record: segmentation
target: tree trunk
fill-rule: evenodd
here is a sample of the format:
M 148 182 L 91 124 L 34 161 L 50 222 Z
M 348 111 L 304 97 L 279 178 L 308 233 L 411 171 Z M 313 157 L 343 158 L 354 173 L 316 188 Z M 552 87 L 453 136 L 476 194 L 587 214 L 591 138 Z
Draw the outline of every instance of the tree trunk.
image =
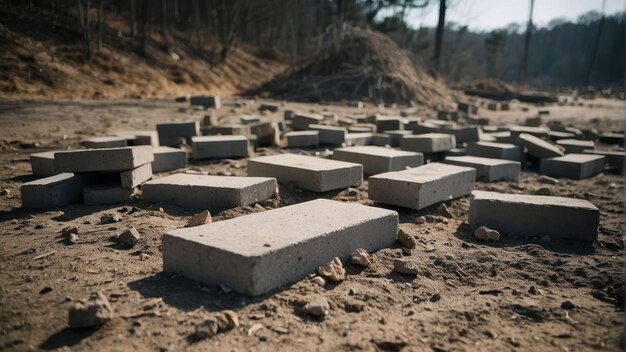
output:
M 589 86 L 590 82 L 591 75 L 593 70 L 599 49 L 600 39 L 601 39 L 601 35 L 605 20 L 604 12 L 606 3 L 606 0 L 604 0 L 602 7 L 602 17 L 601 17 L 595 42 L 595 47 L 592 53 L 592 57 L 588 67 L 588 69 L 585 77 L 584 86 Z
M 529 46 L 531 37 L 532 25 L 532 20 L 534 4 L 534 0 L 530 0 L 529 7 L 529 15 L 525 37 L 523 55 L 520 70 L 519 80 L 521 84 L 525 83 L 527 76 L 527 68 L 529 53 Z
M 167 40 L 168 36 L 167 27 L 167 1 L 165 0 L 161 0 L 161 36 L 164 46 L 167 47 Z
M 442 48 L 444 32 L 445 24 L 446 0 L 440 0 L 439 9 L 439 14 L 438 23 L 436 31 L 435 46 L 434 61 L 434 66 L 436 70 L 440 70 L 440 65 Z
M 97 46 L 97 50 L 100 51 L 102 47 L 102 26 L 103 6 L 104 0 L 98 0 L 98 31 Z
M 141 51 L 145 53 L 150 34 L 150 0 L 143 0 L 142 5 L 142 17 L 141 40 L 141 48 L 140 46 Z
M 85 3 L 83 5 L 83 0 L 77 0 L 78 9 L 80 22 L 81 27 L 83 36 L 83 43 L 84 55 L 88 62 L 91 58 L 91 45 L 89 12 L 90 4 L 90 0 L 85 0 Z
M 134 0 L 130 0 L 130 5 L 129 14 L 130 22 L 129 20 L 131 36 L 132 38 L 136 38 L 137 34 L 137 27 L 135 14 L 136 12 L 136 1 Z

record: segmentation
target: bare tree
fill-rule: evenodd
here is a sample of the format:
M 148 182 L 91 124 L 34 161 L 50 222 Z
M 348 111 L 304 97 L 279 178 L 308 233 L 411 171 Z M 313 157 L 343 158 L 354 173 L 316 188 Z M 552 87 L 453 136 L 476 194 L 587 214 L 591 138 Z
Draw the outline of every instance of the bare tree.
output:
M 446 0 L 440 0 L 439 5 L 439 14 L 438 23 L 436 31 L 435 46 L 434 59 L 433 57 L 434 65 L 435 69 L 440 70 L 440 65 L 442 48 L 444 32 L 445 24 L 446 4 Z
M 524 48 L 520 70 L 519 80 L 521 84 L 525 83 L 527 75 L 527 69 L 529 53 L 529 46 L 531 37 L 532 25 L 533 27 L 532 20 L 534 4 L 534 0 L 529 0 L 529 14 L 526 31 L 525 35 Z
M 136 12 L 136 0 L 130 0 L 129 18 L 129 22 L 131 35 L 132 38 L 136 38 L 137 34 L 137 27 L 135 14 Z
M 90 21 L 89 13 L 90 5 L 90 0 L 77 0 L 78 11 L 79 17 L 79 21 L 81 28 L 83 36 L 83 43 L 84 57 L 90 61 L 92 52 L 91 47 Z
M 584 86 L 589 86 L 590 82 L 591 74 L 593 70 L 599 49 L 600 40 L 602 31 L 604 25 L 605 19 L 604 11 L 605 11 L 606 0 L 603 0 L 602 8 L 601 12 L 602 16 L 599 23 L 597 35 L 595 41 L 595 46 L 593 51 L 591 60 L 590 60 L 586 75 L 585 77 Z
M 98 14 L 97 12 L 98 19 L 97 17 L 98 23 L 98 29 L 97 46 L 97 50 L 100 51 L 102 47 L 102 40 L 103 20 L 103 8 L 104 0 L 98 0 Z

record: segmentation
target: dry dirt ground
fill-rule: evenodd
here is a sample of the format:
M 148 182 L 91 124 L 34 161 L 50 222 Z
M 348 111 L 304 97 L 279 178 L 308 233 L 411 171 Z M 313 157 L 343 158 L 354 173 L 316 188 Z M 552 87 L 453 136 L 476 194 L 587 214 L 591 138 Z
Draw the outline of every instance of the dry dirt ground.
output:
M 189 217 L 200 209 L 184 209 L 164 204 L 147 204 L 139 200 L 113 206 L 91 206 L 75 205 L 44 212 L 21 210 L 19 185 L 32 179 L 27 155 L 37 151 L 78 147 L 81 139 L 122 130 L 154 128 L 156 122 L 167 120 L 201 119 L 205 112 L 186 109 L 184 104 L 159 101 L 0 101 L 0 189 L 8 191 L 0 203 L 0 350 L 47 350 L 65 347 L 79 351 L 268 350 L 343 350 L 464 351 L 484 350 L 547 351 L 620 350 L 624 349 L 624 328 L 623 299 L 616 292 L 624 283 L 624 177 L 607 173 L 582 181 L 561 180 L 557 185 L 540 185 L 536 171 L 524 171 L 519 183 L 477 183 L 475 188 L 515 193 L 535 193 L 544 186 L 551 195 L 586 198 L 601 209 L 599 241 L 590 244 L 534 238 L 524 239 L 506 237 L 495 243 L 477 243 L 467 229 L 468 197 L 446 202 L 455 217 L 445 223 L 415 224 L 416 216 L 436 213 L 436 206 L 417 212 L 398 208 L 401 228 L 418 237 L 420 245 L 408 256 L 398 245 L 374 253 L 375 265 L 364 270 L 347 264 L 347 280 L 321 288 L 306 278 L 277 292 L 256 298 L 243 297 L 162 272 L 161 237 L 165 231 L 183 227 Z M 582 106 L 551 106 L 549 116 L 579 126 L 623 130 L 624 101 L 599 100 L 582 102 Z M 369 205 L 366 180 L 361 186 L 319 195 L 282 185 L 278 197 L 250 207 L 237 208 L 213 216 L 217 221 L 321 197 Z M 77 300 L 85 300 L 99 290 L 111 300 L 116 317 L 98 330 L 74 331 L 68 328 L 68 310 Z M 226 309 L 235 310 L 242 324 L 240 328 L 200 341 L 193 340 L 194 326 L 210 313 Z M 214 174 L 229 172 L 237 176 L 246 174 L 246 160 L 224 160 L 190 164 L 190 168 Z M 301 304 L 320 296 L 327 298 L 332 308 L 323 321 L 302 315 Z M 129 251 L 116 246 L 110 239 L 132 225 L 141 233 L 142 242 Z M 392 273 L 392 259 L 407 256 L 418 262 L 422 273 L 414 277 Z M 518 105 L 510 112 L 483 112 L 498 122 L 514 122 L 536 113 L 538 108 L 530 107 L 526 113 Z M 253 112 L 258 103 L 236 104 L 231 99 L 219 112 L 225 122 L 241 114 Z M 285 104 L 283 108 L 344 113 L 358 111 L 348 106 Z M 78 243 L 69 245 L 59 232 L 68 224 L 79 227 Z M 100 216 L 106 212 L 120 215 L 121 223 L 100 225 Z M 572 310 L 560 307 L 566 300 L 574 304 Z M 427 116 L 427 111 L 410 111 L 417 116 Z M 399 109 L 390 108 L 385 112 L 397 115 Z M 257 154 L 275 153 L 279 151 L 268 149 Z

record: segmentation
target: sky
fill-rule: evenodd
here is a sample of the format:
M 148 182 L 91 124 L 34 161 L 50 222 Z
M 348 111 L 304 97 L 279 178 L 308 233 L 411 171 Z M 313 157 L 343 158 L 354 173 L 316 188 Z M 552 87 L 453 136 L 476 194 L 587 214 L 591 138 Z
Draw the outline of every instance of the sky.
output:
M 529 0 L 447 0 L 449 4 L 446 14 L 446 22 L 453 21 L 461 25 L 466 25 L 473 30 L 490 30 L 504 27 L 513 22 L 525 24 L 528 16 Z M 603 0 L 535 0 L 533 15 L 534 24 L 541 27 L 546 25 L 554 18 L 563 17 L 575 21 L 578 16 L 591 10 L 601 11 Z M 407 17 L 407 21 L 412 27 L 417 28 L 422 26 L 431 27 L 436 26 L 438 19 L 438 0 L 431 0 L 435 5 L 424 9 L 412 10 Z M 626 0 L 606 0 L 605 14 L 612 14 L 626 10 Z

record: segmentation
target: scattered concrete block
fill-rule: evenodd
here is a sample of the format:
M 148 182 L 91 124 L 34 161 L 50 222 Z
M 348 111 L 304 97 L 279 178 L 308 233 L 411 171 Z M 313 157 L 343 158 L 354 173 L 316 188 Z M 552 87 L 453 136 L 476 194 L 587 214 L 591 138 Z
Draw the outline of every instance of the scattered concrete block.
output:
M 606 134 L 601 134 L 599 137 L 599 141 L 602 143 L 613 145 L 618 145 L 623 147 L 625 144 L 625 138 L 623 133 L 604 133 Z
M 295 130 L 309 130 L 309 125 L 314 124 L 321 124 L 324 118 L 322 115 L 316 114 L 307 114 L 299 112 L 293 116 L 292 123 L 292 128 Z
M 25 183 L 20 188 L 22 203 L 22 207 L 26 209 L 48 209 L 57 208 L 82 201 L 82 193 L 83 187 L 88 184 L 88 176 L 84 175 L 76 175 L 72 173 L 63 173 L 57 175 Z
M 134 169 L 121 172 L 120 174 L 121 188 L 133 188 L 138 186 L 144 182 L 152 178 L 152 163 L 148 163 Z
M 400 117 L 386 116 L 382 116 L 378 115 L 376 118 L 376 131 L 382 133 L 388 131 L 395 131 L 404 129 L 403 119 Z
M 461 166 L 470 167 L 476 169 L 476 179 L 488 182 L 503 181 L 518 181 L 521 169 L 521 163 L 517 161 L 469 156 L 451 156 L 442 161 L 443 163 Z
M 403 171 L 391 172 L 370 176 L 368 190 L 370 199 L 380 203 L 400 206 L 419 210 L 434 204 L 469 194 L 474 188 L 476 170 L 472 168 L 436 163 L 431 163 Z
M 229 125 L 214 126 L 210 126 L 202 128 L 202 135 L 239 135 L 246 136 L 252 134 L 250 126 L 241 124 L 227 124 Z
M 82 144 L 85 148 L 91 149 L 112 148 L 126 147 L 128 144 L 128 139 L 132 137 L 128 136 L 107 136 L 105 137 L 96 137 L 88 139 L 83 141 Z M 134 137 L 131 138 L 134 140 Z
M 346 145 L 351 146 L 362 146 L 371 145 L 372 143 L 373 137 L 373 133 L 347 133 L 346 136 Z
M 405 125 L 403 129 L 412 131 L 415 135 L 430 133 L 436 133 L 440 130 L 439 126 L 430 123 L 413 120 L 409 120 Z
M 367 206 L 320 199 L 218 222 L 207 225 L 170 231 L 163 236 L 163 271 L 177 273 L 210 286 L 225 285 L 242 294 L 256 296 L 269 292 L 306 277 L 320 266 L 337 257 L 345 261 L 349 259 L 352 252 L 359 247 L 370 252 L 393 245 L 396 239 L 398 216 L 396 212 Z
M 495 102 L 491 102 L 487 104 L 487 109 L 492 111 L 496 111 L 498 110 L 498 106 L 499 104 Z
M 443 128 L 438 130 L 438 133 L 445 133 L 454 135 L 458 144 L 479 141 L 480 139 L 480 131 L 479 127 L 475 126 L 469 126 L 471 127 L 455 128 Z
M 524 157 L 524 151 L 522 147 L 513 144 L 485 142 L 469 143 L 467 149 L 467 154 L 471 156 L 476 156 L 486 158 L 503 159 L 507 160 L 522 161 Z
M 408 130 L 387 130 L 389 131 L 385 131 L 385 134 L 389 135 L 391 140 L 391 144 L 389 144 L 393 147 L 398 147 L 401 145 L 401 141 L 404 136 L 412 135 L 413 133 L 412 131 Z
M 471 232 L 481 226 L 485 226 L 504 234 L 509 234 L 517 236 L 548 236 L 553 239 L 566 239 L 592 242 L 596 240 L 599 222 L 599 209 L 586 200 L 558 197 L 530 195 L 509 194 L 481 191 L 472 191 L 470 199 L 470 212 L 469 219 Z
M 511 136 L 511 132 L 509 131 L 499 131 L 501 132 L 489 133 L 488 134 L 488 135 L 495 138 L 496 143 L 506 143 L 511 144 L 515 142 L 516 140 Z
M 83 187 L 83 200 L 84 204 L 89 206 L 94 205 L 104 205 L 122 203 L 130 200 L 135 192 L 135 188 L 125 188 L 118 185 L 96 185 L 92 186 Z
M 478 107 L 475 105 L 471 103 L 460 102 L 458 103 L 457 104 L 457 110 L 469 114 L 477 114 L 478 112 Z
M 185 168 L 187 165 L 187 155 L 185 151 L 181 149 L 162 146 L 153 148 L 154 160 L 152 163 L 152 173 L 161 172 L 175 170 L 181 168 Z
M 426 123 L 434 125 L 440 128 L 446 129 L 450 129 L 455 128 L 456 124 L 454 122 L 450 121 L 433 119 L 429 119 L 424 122 Z
M 192 138 L 192 157 L 197 160 L 201 159 L 222 158 L 243 158 L 248 156 L 249 146 L 249 142 L 247 138 L 243 136 L 198 136 Z
M 275 142 L 275 138 L 279 138 L 280 132 L 277 124 L 269 122 L 259 122 L 261 123 L 252 124 L 250 128 L 252 134 L 257 137 L 257 146 L 272 146 Z
M 47 152 L 43 152 L 30 154 L 30 162 L 33 175 L 41 177 L 46 177 L 55 175 L 60 173 L 56 171 L 54 163 L 54 157 L 55 151 L 49 151 Z
M 279 104 L 266 102 L 264 102 L 260 104 L 259 110 L 262 111 L 266 110 L 268 111 L 275 112 L 279 110 Z
M 188 121 L 186 122 L 166 122 L 157 124 L 156 127 L 158 133 L 160 145 L 178 147 L 184 138 L 187 144 L 191 144 L 191 138 L 199 135 L 199 121 Z
M 589 141 L 573 139 L 562 139 L 556 141 L 556 144 L 564 148 L 566 154 L 578 153 L 577 154 L 583 153 L 584 150 L 589 149 L 594 149 L 594 141 Z
M 371 144 L 375 146 L 384 146 L 388 145 L 391 146 L 391 138 L 392 137 L 387 134 L 379 134 L 377 133 L 372 135 L 372 142 Z
M 365 123 L 359 123 L 348 127 L 348 132 L 353 133 L 376 133 L 377 129 L 375 124 Z
M 401 141 L 401 148 L 402 150 L 426 153 L 441 152 L 452 149 L 456 146 L 456 140 L 455 135 L 438 133 L 427 133 L 425 134 L 404 136 Z
M 206 108 L 212 108 L 217 109 L 221 108 L 221 100 L 219 96 L 192 96 L 190 99 L 190 103 L 191 105 L 202 106 Z
M 294 182 L 297 187 L 315 192 L 326 192 L 326 191 L 360 185 L 362 181 L 363 169 L 362 165 L 353 163 L 331 160 L 308 156 L 289 154 L 276 155 L 253 158 L 248 160 L 248 176 L 254 176 L 275 177 L 281 184 Z
M 293 116 L 295 116 L 295 112 L 292 110 L 285 110 L 283 114 L 283 118 L 285 121 L 289 121 L 293 119 Z
M 316 131 L 295 131 L 289 132 L 284 135 L 287 141 L 288 148 L 305 148 L 312 147 L 317 148 L 319 145 L 319 131 L 315 130 Z
M 534 117 L 530 117 L 526 118 L 525 125 L 525 126 L 532 127 L 540 127 L 543 123 L 542 118 L 541 116 L 538 116 Z
M 400 151 L 388 148 L 373 146 L 357 146 L 355 147 L 339 148 L 334 150 L 333 155 L 333 159 L 355 163 L 363 165 L 363 171 L 365 175 L 374 175 L 386 172 L 404 170 L 408 167 L 416 167 L 422 165 L 424 161 L 422 153 Z
M 568 154 L 564 156 L 542 159 L 540 166 L 540 174 L 547 175 L 553 177 L 566 177 L 572 179 L 583 179 L 591 177 L 603 171 L 605 162 L 605 157 L 600 155 L 584 154 Z
M 466 148 L 453 148 L 449 150 L 442 153 L 444 157 L 455 156 L 463 156 L 467 155 L 467 151 Z
M 127 138 L 127 145 L 132 146 L 148 145 L 149 146 L 158 147 L 159 143 L 158 134 L 156 130 L 137 130 L 135 131 L 124 131 L 116 132 L 115 136 Z
M 319 131 L 319 144 L 332 145 L 342 145 L 345 141 L 346 135 L 347 133 L 345 128 L 332 126 L 315 124 L 308 125 L 311 130 Z
M 467 118 L 467 122 L 470 124 L 482 126 L 485 126 L 490 124 L 490 119 L 485 117 L 473 116 L 468 116 Z
M 143 199 L 148 202 L 170 202 L 181 207 L 220 210 L 253 204 L 270 198 L 276 190 L 276 180 L 272 178 L 258 177 L 241 177 L 198 175 L 178 173 L 144 183 L 142 187 Z
M 538 158 L 546 158 L 562 156 L 565 154 L 561 150 L 554 145 L 530 134 L 522 133 L 517 139 L 517 144 L 526 147 L 528 154 Z
M 552 131 L 552 129 L 549 133 L 549 139 L 554 142 L 559 140 L 568 139 L 572 139 L 577 136 L 576 135 L 572 133 L 566 132 Z
M 512 138 L 516 139 L 522 134 L 528 134 L 539 138 L 543 138 L 548 137 L 550 130 L 546 127 L 536 127 L 516 126 L 511 126 L 510 130 Z
M 55 168 L 61 172 L 111 172 L 131 170 L 154 161 L 154 156 L 152 152 L 152 148 L 148 146 L 138 146 L 134 147 L 130 147 L 103 149 L 90 149 L 69 151 L 55 152 Z
M 252 115 L 243 115 L 241 116 L 240 117 L 240 123 L 244 125 L 248 125 L 255 124 L 260 122 L 260 117 Z
M 506 111 L 510 110 L 510 103 L 508 102 L 502 102 L 500 105 L 500 107 L 502 111 Z
M 625 169 L 624 168 L 626 157 L 626 152 L 622 151 L 609 151 L 589 150 L 585 150 L 582 154 L 591 154 L 604 156 L 606 164 L 616 169 L 621 173 L 624 173 Z

